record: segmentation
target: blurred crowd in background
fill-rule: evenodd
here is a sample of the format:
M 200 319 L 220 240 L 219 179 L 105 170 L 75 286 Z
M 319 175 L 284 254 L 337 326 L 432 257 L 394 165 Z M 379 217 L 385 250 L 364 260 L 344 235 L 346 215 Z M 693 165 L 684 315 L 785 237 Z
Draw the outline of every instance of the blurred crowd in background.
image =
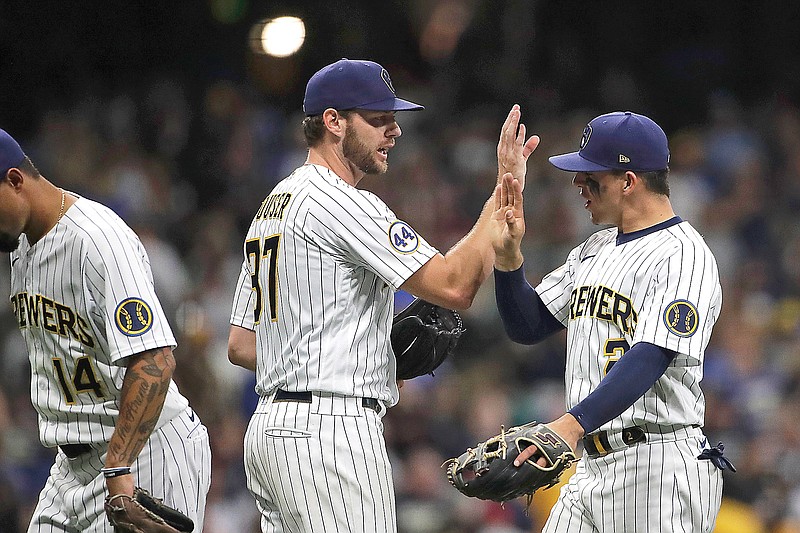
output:
M 519 60 L 520 49 L 545 51 L 553 62 L 579 61 L 570 46 L 533 47 L 520 32 L 485 32 L 485 25 L 475 28 L 459 5 L 486 6 L 486 2 L 451 2 L 440 23 L 482 34 L 487 47 L 474 47 L 470 56 L 429 46 L 422 58 L 371 53 L 367 42 L 346 52 L 383 63 L 389 69 L 400 96 L 426 104 L 427 110 L 397 114 L 403 134 L 389 157 L 389 173 L 361 181 L 443 253 L 469 230 L 493 187 L 496 174 L 496 143 L 502 121 L 512 103 L 520 103 L 529 132 L 541 135 L 541 144 L 530 160 L 525 191 L 527 230 L 524 245 L 526 272 L 532 284 L 563 262 L 568 252 L 594 230 L 568 174 L 550 167 L 546 156 L 576 150 L 585 123 L 600 113 L 625 109 L 647 114 L 665 127 L 670 138 L 672 200 L 676 212 L 702 232 L 718 260 L 725 303 L 707 353 L 703 385 L 707 403 L 706 432 L 713 443 L 720 441 L 739 472 L 725 472 L 724 502 L 717 529 L 718 533 L 800 533 L 800 231 L 800 106 L 791 91 L 777 91 L 756 100 L 722 88 L 706 91 L 700 101 L 680 100 L 689 93 L 679 79 L 671 101 L 655 98 L 645 82 L 617 64 L 593 68 L 595 84 L 579 88 L 595 96 L 584 101 L 559 90 L 558 68 L 550 68 L 549 83 L 536 84 Z M 301 99 L 270 98 L 251 78 L 219 75 L 201 81 L 166 71 L 129 84 L 73 84 L 69 92 L 39 103 L 36 114 L 2 126 L 15 136 L 43 174 L 57 185 L 110 206 L 140 234 L 150 257 L 157 289 L 178 338 L 176 382 L 210 430 L 214 464 L 205 533 L 258 532 L 258 515 L 246 487 L 242 463 L 243 433 L 254 405 L 253 374 L 230 364 L 226 357 L 230 302 L 242 259 L 242 241 L 253 214 L 275 183 L 305 161 L 306 151 L 301 132 Z M 400 533 L 520 533 L 540 530 L 556 489 L 537 494 L 527 512 L 523 501 L 501 505 L 465 498 L 449 486 L 440 464 L 510 424 L 551 420 L 564 411 L 564 335 L 557 335 L 534 348 L 509 342 L 497 315 L 491 277 L 463 318 L 467 327 L 456 355 L 432 376 L 405 382 L 399 404 L 384 417 L 386 439 L 394 465 Z M 29 362 L 9 306 L 0 307 L 0 532 L 24 530 L 54 455 L 38 443 L 37 418 L 29 399 Z M 8 264 L 0 260 L 0 294 L 8 294 Z M 501 9 L 504 28 L 526 22 Z M 313 66 L 310 72 L 346 54 L 336 50 Z M 695 121 L 684 120 L 687 108 L 704 110 Z M 448 33 L 429 35 L 434 44 L 445 46 Z M 418 59 L 430 67 L 423 72 L 408 67 Z M 537 2 L 509 2 L 519 10 Z M 580 81 L 580 71 L 559 81 Z

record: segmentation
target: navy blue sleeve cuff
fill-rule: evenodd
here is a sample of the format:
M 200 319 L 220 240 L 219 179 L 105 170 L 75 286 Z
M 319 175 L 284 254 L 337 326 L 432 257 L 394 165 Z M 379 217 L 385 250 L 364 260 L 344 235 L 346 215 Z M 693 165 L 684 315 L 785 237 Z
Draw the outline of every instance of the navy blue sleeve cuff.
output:
M 525 276 L 524 265 L 515 271 L 505 272 L 495 269 L 495 293 L 498 310 L 506 332 L 512 341 L 522 344 L 535 344 L 555 332 L 565 328 L 550 312 L 534 289 L 528 282 Z

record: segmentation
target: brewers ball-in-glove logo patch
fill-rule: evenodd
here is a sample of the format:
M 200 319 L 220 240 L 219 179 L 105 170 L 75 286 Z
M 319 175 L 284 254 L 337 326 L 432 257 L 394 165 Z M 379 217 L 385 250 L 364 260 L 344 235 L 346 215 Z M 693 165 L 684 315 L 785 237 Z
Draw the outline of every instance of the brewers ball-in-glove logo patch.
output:
M 419 238 L 413 229 L 407 223 L 400 221 L 396 221 L 389 227 L 389 239 L 392 246 L 395 250 L 401 253 L 406 254 L 412 253 L 417 250 L 419 243 Z
M 669 304 L 666 308 L 663 316 L 665 324 L 669 331 L 681 337 L 688 337 L 692 335 L 696 332 L 699 322 L 699 317 L 697 309 L 692 303 L 686 300 L 678 300 Z
M 119 330 L 124 334 L 128 336 L 137 336 L 146 332 L 152 327 L 153 321 L 153 315 L 151 309 L 147 303 L 138 298 L 128 298 L 123 301 L 117 306 L 115 314 L 116 324 Z

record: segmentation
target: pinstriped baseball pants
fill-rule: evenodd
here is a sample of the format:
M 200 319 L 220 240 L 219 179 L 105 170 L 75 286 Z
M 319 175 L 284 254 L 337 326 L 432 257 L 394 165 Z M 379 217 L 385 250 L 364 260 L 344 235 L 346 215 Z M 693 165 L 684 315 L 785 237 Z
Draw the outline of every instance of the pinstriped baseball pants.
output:
M 619 450 L 604 456 L 594 458 L 582 457 L 570 481 L 564 486 L 544 528 L 543 533 L 709 533 L 713 530 L 722 497 L 722 472 L 708 460 L 697 460 L 706 441 L 700 429 L 694 429 L 676 437 L 648 435 L 649 441 Z
M 206 499 L 211 477 L 211 454 L 207 429 L 190 407 L 153 433 L 132 467 L 135 485 L 142 487 L 171 507 L 179 509 L 193 519 L 196 531 L 202 531 Z M 48 479 L 42 491 L 29 528 L 29 533 L 112 533 L 113 529 L 107 520 L 103 506 L 106 493 L 105 481 L 99 470 L 103 467 L 106 451 L 105 444 L 97 444 L 89 451 L 74 459 L 69 459 L 61 451 L 57 454 Z
M 386 412 L 382 406 L 380 413 L 362 406 L 360 399 L 314 392 L 311 404 L 294 401 L 273 401 L 270 397 L 262 398 L 250 422 L 245 438 L 245 467 L 249 488 L 262 515 L 261 528 L 264 533 L 304 533 L 347 532 L 357 533 L 396 532 L 395 500 L 391 469 L 383 435 L 382 415 Z

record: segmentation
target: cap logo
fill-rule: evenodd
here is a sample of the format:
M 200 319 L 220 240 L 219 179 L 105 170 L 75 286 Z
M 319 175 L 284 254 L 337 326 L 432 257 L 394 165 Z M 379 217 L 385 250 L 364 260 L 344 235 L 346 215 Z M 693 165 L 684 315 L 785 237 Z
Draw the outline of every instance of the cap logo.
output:
M 590 138 L 592 133 L 592 129 L 591 125 L 587 125 L 585 129 L 583 131 L 580 143 L 580 149 L 584 148 L 588 142 Z
M 628 157 L 622 154 L 619 154 L 619 163 L 630 163 L 631 161 L 632 160 Z
M 396 92 L 392 84 L 388 71 L 384 68 L 383 68 L 380 75 L 384 82 L 394 95 Z

